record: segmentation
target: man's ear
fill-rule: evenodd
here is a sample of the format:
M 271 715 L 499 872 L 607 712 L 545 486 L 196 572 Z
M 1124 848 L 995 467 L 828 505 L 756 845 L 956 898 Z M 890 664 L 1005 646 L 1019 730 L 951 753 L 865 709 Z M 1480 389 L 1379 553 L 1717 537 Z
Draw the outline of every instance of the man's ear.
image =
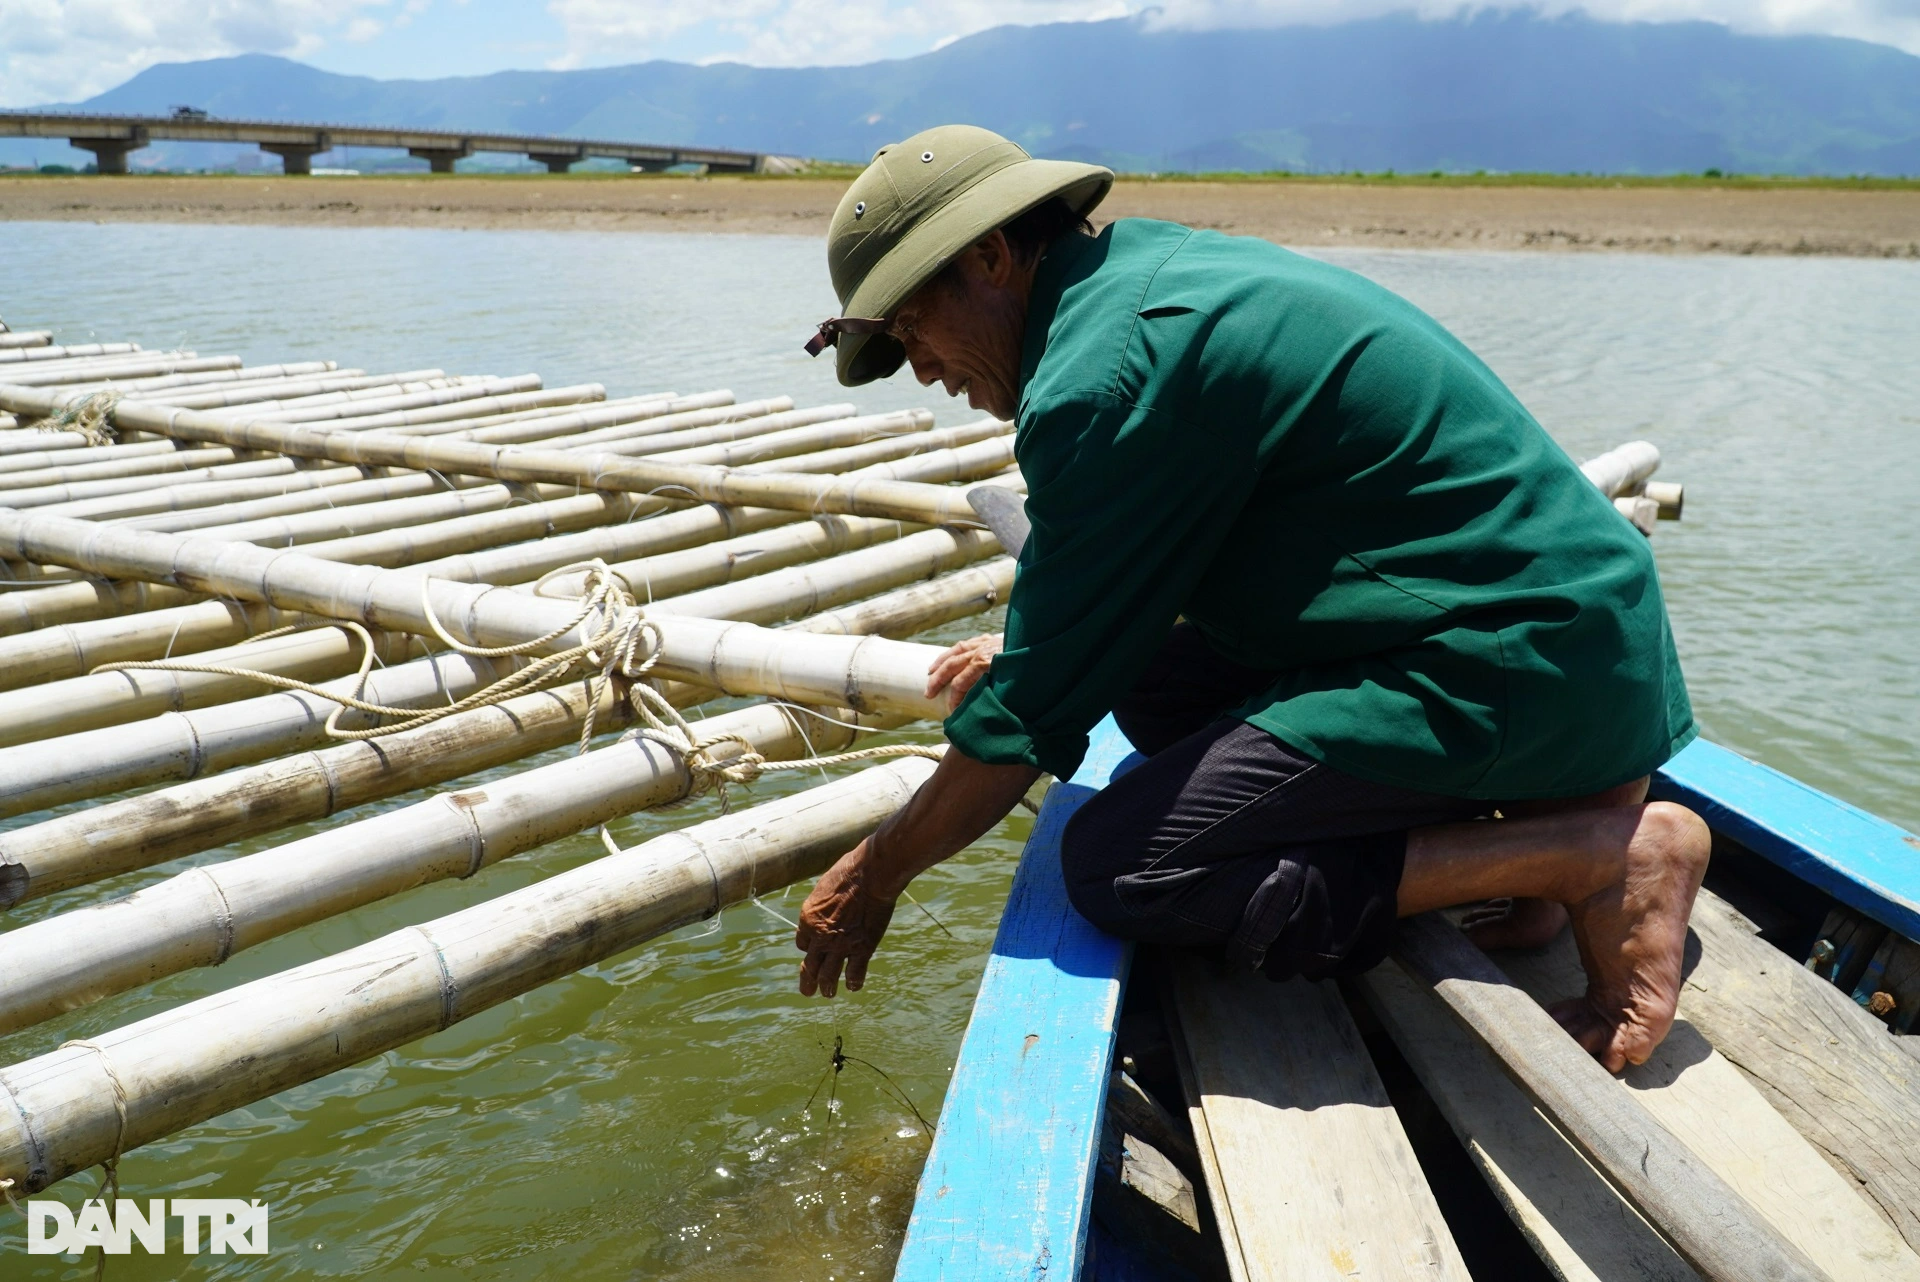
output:
M 1001 229 L 997 228 L 969 248 L 967 252 L 973 259 L 982 281 L 996 288 L 1004 288 L 1012 281 L 1016 267 L 1011 245 Z

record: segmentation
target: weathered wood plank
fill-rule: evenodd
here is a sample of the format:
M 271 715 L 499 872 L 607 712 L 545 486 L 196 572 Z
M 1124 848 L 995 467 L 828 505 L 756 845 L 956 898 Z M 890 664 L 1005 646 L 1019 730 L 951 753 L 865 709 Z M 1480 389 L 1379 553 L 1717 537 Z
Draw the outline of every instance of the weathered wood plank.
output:
M 1336 986 L 1296 980 L 1275 985 L 1256 973 L 1216 976 L 1196 958 L 1180 958 L 1175 965 L 1176 1039 L 1184 1042 L 1214 1158 L 1208 1173 L 1213 1203 L 1230 1207 L 1240 1255 L 1240 1274 L 1252 1282 L 1351 1279 L 1471 1279 Z
M 1503 1065 L 1513 1079 L 1667 1239 L 1690 1265 L 1713 1282 L 1768 1282 L 1824 1278 L 1824 1274 L 1662 1124 L 1565 1033 L 1540 1006 L 1443 917 L 1430 912 L 1401 922 L 1394 957 L 1410 972 L 1426 982 Z
M 1097 729 L 1085 761 L 1073 780 L 1051 788 L 1019 866 L 939 1120 L 895 1274 L 897 1282 L 990 1282 L 1079 1276 L 1090 1219 L 1092 1188 L 1121 993 L 1132 948 L 1095 929 L 1068 904 L 1059 863 L 1059 838 L 1074 811 L 1109 780 L 1131 749 L 1109 719 Z
M 1388 960 L 1355 982 L 1523 1235 L 1558 1278 L 1570 1282 L 1698 1282 L 1698 1276 L 1541 1113 L 1431 991 Z
M 1188 1117 L 1205 1186 L 1210 1191 L 1209 1204 L 1231 1282 L 1248 1282 L 1247 1267 L 1230 1205 L 1218 1192 L 1224 1188 L 1224 1180 L 1203 1103 L 1203 1097 L 1185 1041 L 1177 1029 L 1172 1029 L 1171 1045 L 1177 1070 L 1188 1105 Z M 1177 1020 L 1170 1006 L 1167 1013 L 1170 1022 Z
M 1752 923 L 1704 889 L 1696 902 L 1691 924 L 1701 949 L 1682 989 L 1679 1014 L 1740 1070 L 1780 1115 L 1854 1181 L 1891 1221 L 1911 1249 L 1920 1250 L 1920 1061 L 1901 1045 L 1917 1039 L 1896 1037 L 1837 989 L 1759 938 Z
M 1620 1079 L 1646 1109 L 1775 1228 L 1837 1282 L 1920 1282 L 1920 1259 L 1870 1206 L 1709 1042 L 1683 1015 L 1647 1064 L 1628 1067 Z M 1506 954 L 1498 958 L 1502 969 L 1543 1006 L 1584 992 L 1587 982 L 1571 934 L 1565 934 L 1553 945 L 1537 952 Z M 1775 952 L 1780 965 L 1791 961 Z
M 1920 939 L 1920 837 L 1772 769 L 1704 740 L 1697 740 L 1654 774 L 1651 796 L 1687 804 L 1711 826 L 1857 910 L 1915 939 Z

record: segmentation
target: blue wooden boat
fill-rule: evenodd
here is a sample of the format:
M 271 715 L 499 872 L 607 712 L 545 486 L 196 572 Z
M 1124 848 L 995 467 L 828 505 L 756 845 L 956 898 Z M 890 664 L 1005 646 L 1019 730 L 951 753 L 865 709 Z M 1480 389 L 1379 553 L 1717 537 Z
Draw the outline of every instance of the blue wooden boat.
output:
M 1004 1282 L 1008 1280 L 1261 1277 L 1261 1270 L 1239 1259 L 1222 1271 L 1212 1224 L 1192 1258 L 1169 1260 L 1101 1188 L 1112 1183 L 1116 1130 L 1110 1088 L 1122 1066 L 1139 1069 L 1116 1042 L 1137 1007 L 1146 955 L 1092 927 L 1067 904 L 1057 853 L 1061 830 L 1080 804 L 1129 766 L 1130 749 L 1110 720 L 1099 727 L 1079 774 L 1051 788 L 1025 851 L 980 989 L 921 1182 L 896 1275 L 901 1282 Z M 1707 887 L 1752 923 L 1765 945 L 1755 969 L 1776 957 L 1802 1000 L 1810 990 L 1808 972 L 1855 999 L 1832 1042 L 1847 1063 L 1878 1056 L 1868 1087 L 1885 1079 L 1893 1104 L 1864 1104 L 1897 1130 L 1920 1125 L 1920 1111 L 1896 1102 L 1920 1098 L 1920 837 L 1719 746 L 1699 740 L 1658 772 L 1652 794 L 1692 807 L 1715 831 L 1715 856 Z M 1524 1277 L 1537 1261 L 1500 1263 L 1500 1234 L 1519 1242 L 1501 1212 L 1524 1218 L 1468 1181 L 1445 1209 L 1455 1239 L 1481 1238 L 1472 1276 Z M 1420 1151 L 1421 1163 L 1435 1188 L 1461 1183 L 1435 1173 L 1471 1169 L 1456 1141 L 1452 1153 Z M 1740 1065 L 1782 1113 L 1818 1112 L 1819 1105 L 1782 1099 L 1752 1061 Z M 1830 1162 L 1872 1166 L 1880 1157 L 1833 1152 L 1847 1143 L 1822 1133 L 1813 1137 Z M 1911 1172 L 1868 1172 L 1860 1185 L 1900 1188 Z M 1422 1127 L 1398 1098 L 1394 1100 L 1418 1149 Z M 1835 1120 L 1811 1116 L 1791 1119 L 1809 1135 Z M 1890 1218 L 1912 1247 L 1916 1234 L 1896 1205 Z M 1186 1110 L 1162 1088 L 1159 1101 L 1176 1118 Z M 1468 1224 L 1477 1210 L 1500 1224 Z M 1904 1276 L 1905 1256 L 1883 1276 Z M 1808 1018 L 1833 1021 L 1831 1009 Z

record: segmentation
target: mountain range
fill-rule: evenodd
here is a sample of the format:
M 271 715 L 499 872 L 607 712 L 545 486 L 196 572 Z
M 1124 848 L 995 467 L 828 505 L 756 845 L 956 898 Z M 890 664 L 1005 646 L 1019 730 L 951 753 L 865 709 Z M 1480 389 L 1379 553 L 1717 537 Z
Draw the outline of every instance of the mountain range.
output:
M 1744 35 L 1707 22 L 1618 23 L 1510 9 L 1428 21 L 1407 14 L 1332 25 L 1203 31 L 1157 29 L 1148 18 L 991 29 L 918 57 L 847 67 L 771 68 L 662 62 L 566 71 L 515 71 L 475 77 L 386 81 L 339 75 L 263 54 L 157 66 L 76 107 L 103 112 L 162 112 L 184 103 L 232 118 L 399 125 L 707 145 L 861 162 L 879 146 L 937 122 L 968 121 L 1002 131 L 1038 155 L 1091 160 L 1124 170 L 1695 172 L 1706 169 L 1781 174 L 1920 174 L 1920 58 L 1887 46 L 1833 37 Z M 179 167 L 230 163 L 237 150 L 157 143 L 134 162 Z M 84 153 L 11 141 L 0 144 L 0 159 L 85 161 Z

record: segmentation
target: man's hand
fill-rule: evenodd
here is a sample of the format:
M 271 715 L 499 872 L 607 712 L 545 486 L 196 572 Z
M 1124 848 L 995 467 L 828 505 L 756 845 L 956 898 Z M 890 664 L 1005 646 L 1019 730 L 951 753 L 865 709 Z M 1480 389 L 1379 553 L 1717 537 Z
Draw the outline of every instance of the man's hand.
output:
M 992 657 L 1002 651 L 1003 635 L 981 635 L 956 644 L 936 659 L 929 669 L 929 679 L 925 694 L 931 699 L 946 690 L 949 711 L 956 709 L 969 690 L 987 673 Z
M 1024 764 L 983 764 L 950 747 L 931 776 L 902 809 L 831 867 L 822 877 L 801 908 L 795 946 L 805 953 L 799 984 L 802 995 L 834 996 L 843 972 L 849 990 L 863 988 L 869 963 L 889 924 L 896 901 L 915 876 L 971 844 L 1007 814 L 1041 773 Z
M 896 898 L 877 895 L 868 883 L 871 837 L 841 858 L 821 878 L 801 908 L 795 946 L 805 952 L 799 984 L 802 995 L 834 997 L 843 966 L 848 990 L 857 992 L 865 982 L 868 963 L 883 937 L 895 908 Z

